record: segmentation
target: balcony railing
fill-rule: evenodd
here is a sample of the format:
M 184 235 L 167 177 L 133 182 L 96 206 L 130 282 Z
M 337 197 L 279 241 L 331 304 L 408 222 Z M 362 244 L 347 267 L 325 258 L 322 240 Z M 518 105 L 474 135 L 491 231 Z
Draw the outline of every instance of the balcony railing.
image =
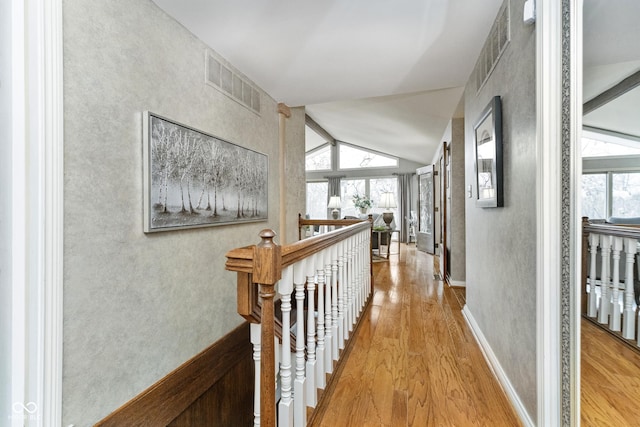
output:
M 261 241 L 258 245 L 234 249 L 227 253 L 226 269 L 237 272 L 238 313 L 251 322 L 251 340 L 254 349 L 255 379 L 254 426 L 304 426 L 307 422 L 307 407 L 314 408 L 318 402 L 319 390 L 326 388 L 328 374 L 332 373 L 342 354 L 372 292 L 371 257 L 371 224 L 368 220 L 343 222 L 329 221 L 338 229 L 281 247 L 274 241 L 275 232 L 264 229 L 260 234 Z
M 640 271 L 637 260 L 640 244 L 640 225 L 624 225 L 590 222 L 587 218 L 583 218 L 582 291 L 582 312 L 584 316 L 635 347 L 640 346 L 640 337 L 638 329 L 638 300 L 639 296 L 638 279 Z

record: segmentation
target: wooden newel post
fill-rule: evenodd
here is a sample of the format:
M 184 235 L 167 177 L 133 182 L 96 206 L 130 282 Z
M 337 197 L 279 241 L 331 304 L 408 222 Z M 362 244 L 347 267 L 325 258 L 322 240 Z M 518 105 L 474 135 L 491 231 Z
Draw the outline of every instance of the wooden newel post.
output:
M 261 242 L 254 247 L 253 268 L 253 282 L 259 284 L 259 292 L 262 299 L 261 344 L 261 392 L 260 413 L 261 425 L 267 427 L 276 427 L 275 380 L 275 348 L 274 344 L 275 332 L 274 299 L 276 282 L 281 278 L 282 266 L 281 247 L 272 240 L 276 234 L 273 230 L 265 229 L 260 232 Z

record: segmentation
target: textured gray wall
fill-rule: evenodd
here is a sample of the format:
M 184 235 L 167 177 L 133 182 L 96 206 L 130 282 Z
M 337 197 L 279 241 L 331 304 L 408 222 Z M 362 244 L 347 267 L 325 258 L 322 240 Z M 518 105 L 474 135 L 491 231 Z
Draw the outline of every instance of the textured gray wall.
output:
M 465 183 L 465 120 L 462 118 L 455 118 L 451 120 L 450 155 L 451 180 L 450 184 L 451 188 L 451 198 L 449 201 L 448 211 L 450 214 L 450 222 L 447 229 L 449 233 L 448 245 L 450 246 L 450 269 L 451 279 L 454 285 L 459 285 L 465 283 L 466 276 L 465 207 L 466 190 Z
M 262 91 L 260 117 L 204 83 L 205 45 L 148 0 L 116 0 L 95 2 L 64 0 L 64 32 L 65 195 L 63 425 L 87 426 L 96 422 L 230 331 L 243 320 L 236 314 L 235 275 L 224 270 L 225 253 L 232 248 L 258 242 L 258 232 L 266 226 L 277 230 L 279 221 L 278 152 L 278 118 L 276 102 Z M 147 234 L 142 233 L 142 115 L 146 109 L 269 156 L 269 221 L 256 223 Z M 295 110 L 287 125 L 291 132 L 287 145 L 295 162 L 304 157 L 304 111 Z M 289 166 L 287 195 L 300 198 L 288 202 L 295 214 L 304 204 L 304 173 L 299 166 Z
M 536 204 L 535 196 L 536 182 L 536 144 L 535 35 L 534 26 L 524 26 L 521 17 L 524 0 L 511 0 L 511 41 L 485 86 L 478 92 L 473 75 L 465 89 L 466 166 L 466 185 L 474 185 L 474 199 L 477 193 L 474 182 L 473 151 L 473 127 L 481 112 L 493 96 L 500 95 L 502 99 L 504 146 L 504 208 L 477 208 L 473 199 L 466 199 L 467 305 L 532 419 L 536 418 Z

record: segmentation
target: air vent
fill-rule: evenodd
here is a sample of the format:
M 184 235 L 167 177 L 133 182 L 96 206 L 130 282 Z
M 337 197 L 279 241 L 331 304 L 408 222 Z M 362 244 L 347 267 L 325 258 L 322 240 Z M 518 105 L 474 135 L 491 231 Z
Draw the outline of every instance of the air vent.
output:
M 215 57 L 212 51 L 206 49 L 205 72 L 205 82 L 214 87 L 235 101 L 256 113 L 260 115 L 260 92 L 246 78 L 235 72 L 221 60 Z
M 476 65 L 476 80 L 478 91 L 483 87 L 507 46 L 510 40 L 510 13 L 509 0 L 505 0 L 500 10 L 484 45 Z

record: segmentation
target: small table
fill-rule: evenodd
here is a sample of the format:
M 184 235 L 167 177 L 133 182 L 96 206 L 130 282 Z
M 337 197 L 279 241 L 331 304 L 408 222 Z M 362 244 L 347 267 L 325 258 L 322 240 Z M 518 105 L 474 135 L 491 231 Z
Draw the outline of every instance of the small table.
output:
M 389 229 L 385 230 L 372 230 L 377 236 L 378 247 L 377 249 L 379 258 L 383 256 L 381 249 L 383 238 L 383 236 L 386 237 L 386 244 L 387 248 L 386 255 L 387 256 L 383 258 L 389 259 L 391 244 L 393 233 L 398 233 L 398 237 L 397 241 L 398 245 L 398 254 L 400 254 L 400 241 L 399 230 L 395 229 L 396 230 Z

